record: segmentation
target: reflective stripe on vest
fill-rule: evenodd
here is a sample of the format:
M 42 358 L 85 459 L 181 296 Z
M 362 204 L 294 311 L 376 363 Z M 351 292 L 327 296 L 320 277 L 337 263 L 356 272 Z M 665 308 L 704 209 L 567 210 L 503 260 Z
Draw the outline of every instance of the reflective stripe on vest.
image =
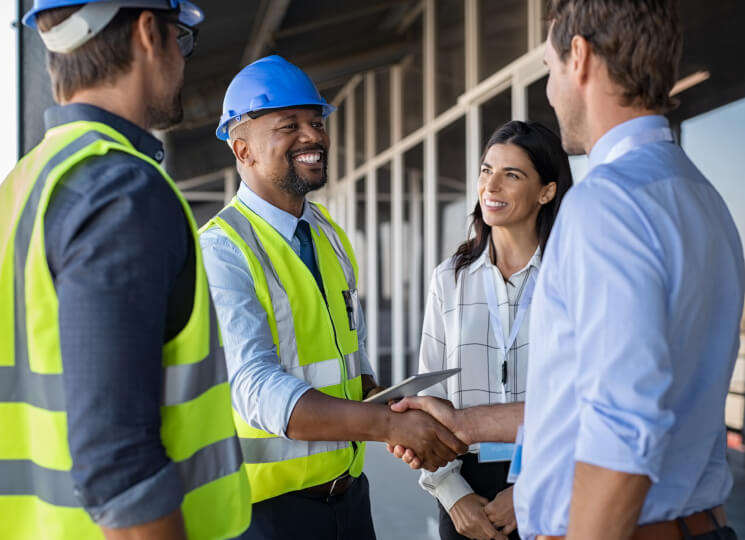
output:
M 330 358 L 301 359 L 298 342 L 307 330 L 295 326 L 292 301 L 267 250 L 262 242 L 273 242 L 275 237 L 263 238 L 247 216 L 235 198 L 206 228 L 214 224 L 219 225 L 233 242 L 258 262 L 263 279 L 253 279 L 258 293 L 265 283 L 271 305 L 265 305 L 270 323 L 276 327 L 276 343 L 280 362 L 287 372 L 307 382 L 315 388 L 334 397 L 361 399 L 361 367 L 356 337 L 353 347 L 342 352 L 334 341 L 337 330 L 328 311 L 321 317 L 329 320 L 328 338 L 333 342 L 321 350 L 333 351 Z M 234 411 L 244 459 L 251 480 L 255 502 L 287 492 L 325 482 L 349 469 L 355 476 L 360 474 L 363 463 L 364 444 L 344 441 L 300 441 L 281 438 L 251 427 Z M 355 268 L 336 230 L 319 208 L 311 204 L 318 227 L 332 249 L 322 254 L 318 245 L 314 242 L 322 278 L 327 287 L 329 276 L 323 274 L 324 261 L 335 259 L 342 271 L 344 288 L 353 289 L 356 284 Z M 294 270 L 287 277 L 294 287 L 302 287 L 305 265 L 295 254 L 286 253 L 293 261 L 283 260 L 283 265 Z M 348 395 L 350 381 L 355 381 L 359 390 L 354 396 Z M 315 280 L 308 276 L 308 286 L 316 289 Z M 312 336 L 320 340 L 327 339 L 322 336 Z M 332 287 L 332 293 L 342 293 Z M 292 280 L 296 274 L 300 281 Z M 318 300 L 324 302 L 319 292 Z M 344 314 L 344 324 L 348 324 Z
M 128 153 L 150 164 L 161 173 L 178 198 L 188 219 L 196 251 L 195 296 L 191 317 L 180 333 L 163 347 L 162 436 L 164 447 L 179 471 L 185 493 L 182 511 L 190 538 L 211 538 L 237 535 L 247 527 L 250 519 L 250 494 L 242 463 L 241 449 L 232 424 L 226 368 L 215 314 L 210 300 L 193 218 L 187 205 L 166 173 L 151 159 L 135 150 L 124 136 L 105 125 L 92 122 L 73 122 L 48 131 L 43 142 L 21 161 L 0 188 L 0 333 L 13 336 L 0 346 L 0 417 L 4 418 L 0 436 L 0 538 L 102 538 L 101 533 L 75 498 L 67 436 L 66 404 L 59 339 L 56 291 L 47 265 L 44 244 L 44 216 L 55 185 L 74 166 L 89 157 L 103 155 L 112 150 Z M 229 516 L 220 516 L 227 506 L 233 510 Z

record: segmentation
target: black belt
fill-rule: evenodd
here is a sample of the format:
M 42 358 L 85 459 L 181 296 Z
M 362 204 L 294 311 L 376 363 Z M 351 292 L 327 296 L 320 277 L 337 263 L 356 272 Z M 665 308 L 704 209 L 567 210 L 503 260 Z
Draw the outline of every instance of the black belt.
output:
M 356 479 L 347 472 L 336 478 L 326 483 L 299 490 L 300 493 L 307 493 L 326 497 L 331 496 L 338 496 L 343 494 L 353 484 Z

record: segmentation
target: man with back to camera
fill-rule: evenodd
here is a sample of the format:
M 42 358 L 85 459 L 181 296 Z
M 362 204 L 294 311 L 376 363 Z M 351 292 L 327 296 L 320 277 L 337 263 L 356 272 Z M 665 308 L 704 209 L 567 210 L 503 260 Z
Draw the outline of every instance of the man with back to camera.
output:
M 201 240 L 209 281 L 225 343 L 237 427 L 254 497 L 253 522 L 244 539 L 336 539 L 362 540 L 375 538 L 371 515 L 367 480 L 363 472 L 365 440 L 414 445 L 427 468 L 435 469 L 467 449 L 451 432 L 423 412 L 411 417 L 390 412 L 386 405 L 358 403 L 377 388 L 365 349 L 365 327 L 357 294 L 357 265 L 347 236 L 322 206 L 306 201 L 306 194 L 325 185 L 329 141 L 323 119 L 333 111 L 304 72 L 281 57 L 269 56 L 250 64 L 235 77 L 227 90 L 217 136 L 230 144 L 242 180 L 237 197 L 202 229 Z
M 726 459 L 725 399 L 737 354 L 745 272 L 741 242 L 725 202 L 674 141 L 667 119 L 660 115 L 674 106 L 668 94 L 676 80 L 682 45 L 681 25 L 674 0 L 552 0 L 547 18 L 551 24 L 544 58 L 549 70 L 547 96 L 558 117 L 564 148 L 571 154 L 588 154 L 590 171 L 565 199 L 547 249 L 533 300 L 532 334 L 546 337 L 531 348 L 525 416 L 523 467 L 513 497 L 522 538 L 608 539 L 735 539 L 735 533 L 725 525 L 723 505 L 733 485 Z M 515 432 L 515 418 L 496 429 L 500 419 L 485 408 L 453 412 L 446 404 L 414 399 L 396 407 L 418 406 L 433 413 L 448 426 L 460 422 L 456 432 L 466 443 Z
M 194 222 L 188 206 L 158 163 L 164 158 L 162 145 L 147 130 L 164 129 L 180 121 L 184 58 L 192 52 L 202 11 L 192 3 L 178 0 L 37 0 L 23 22 L 38 31 L 46 47 L 55 100 L 61 105 L 45 111 L 46 131 L 42 142 L 24 157 L 0 186 L 0 389 L 0 538 L 6 539 L 205 539 L 233 537 L 246 529 L 250 519 L 250 492 L 231 415 L 229 387 Z

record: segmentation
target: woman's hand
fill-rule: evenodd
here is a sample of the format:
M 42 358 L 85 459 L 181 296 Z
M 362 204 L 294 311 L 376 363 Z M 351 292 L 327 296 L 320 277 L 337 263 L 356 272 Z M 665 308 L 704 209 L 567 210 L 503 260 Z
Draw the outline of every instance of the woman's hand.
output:
M 501 540 L 505 538 L 495 527 L 490 521 L 485 512 L 485 506 L 489 500 L 474 493 L 470 493 L 457 501 L 449 511 L 449 514 L 458 533 L 469 538 L 479 540 L 489 540 L 494 539 Z
M 517 528 L 516 520 L 513 503 L 513 487 L 511 486 L 506 489 L 498 493 L 494 499 L 486 504 L 484 509 L 487 516 L 490 521 L 495 527 L 500 528 L 502 534 L 506 537 Z

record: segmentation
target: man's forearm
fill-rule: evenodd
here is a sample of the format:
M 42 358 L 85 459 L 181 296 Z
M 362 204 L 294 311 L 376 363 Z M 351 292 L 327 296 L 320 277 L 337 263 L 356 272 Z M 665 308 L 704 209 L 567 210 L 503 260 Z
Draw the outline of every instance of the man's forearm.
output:
M 480 442 L 514 442 L 518 427 L 522 424 L 524 416 L 524 403 L 510 403 L 508 404 L 485 405 L 456 410 L 456 417 L 455 434 L 467 443 Z
M 567 540 L 593 540 L 600 538 L 607 540 L 628 540 L 635 530 L 644 501 L 651 484 L 650 480 L 647 476 L 624 473 L 576 461 Z
M 433 471 L 451 461 L 458 455 L 467 451 L 467 446 L 440 423 L 422 411 L 414 410 L 398 413 L 392 411 L 385 405 L 352 401 L 330 397 L 312 388 L 304 393 L 293 409 L 286 431 L 287 435 L 293 439 L 313 441 L 339 441 L 352 440 L 385 442 L 392 445 L 400 445 L 413 449 L 421 459 L 424 468 Z
M 389 428 L 391 413 L 385 405 L 358 402 L 333 398 L 313 389 L 305 392 L 296 404 L 291 414 L 286 433 L 292 439 L 311 441 L 354 440 L 365 441 L 385 441 Z
M 103 534 L 107 540 L 186 540 L 187 538 L 182 514 L 180 509 L 175 511 L 159 519 L 146 523 L 126 528 L 116 529 L 101 527 Z

